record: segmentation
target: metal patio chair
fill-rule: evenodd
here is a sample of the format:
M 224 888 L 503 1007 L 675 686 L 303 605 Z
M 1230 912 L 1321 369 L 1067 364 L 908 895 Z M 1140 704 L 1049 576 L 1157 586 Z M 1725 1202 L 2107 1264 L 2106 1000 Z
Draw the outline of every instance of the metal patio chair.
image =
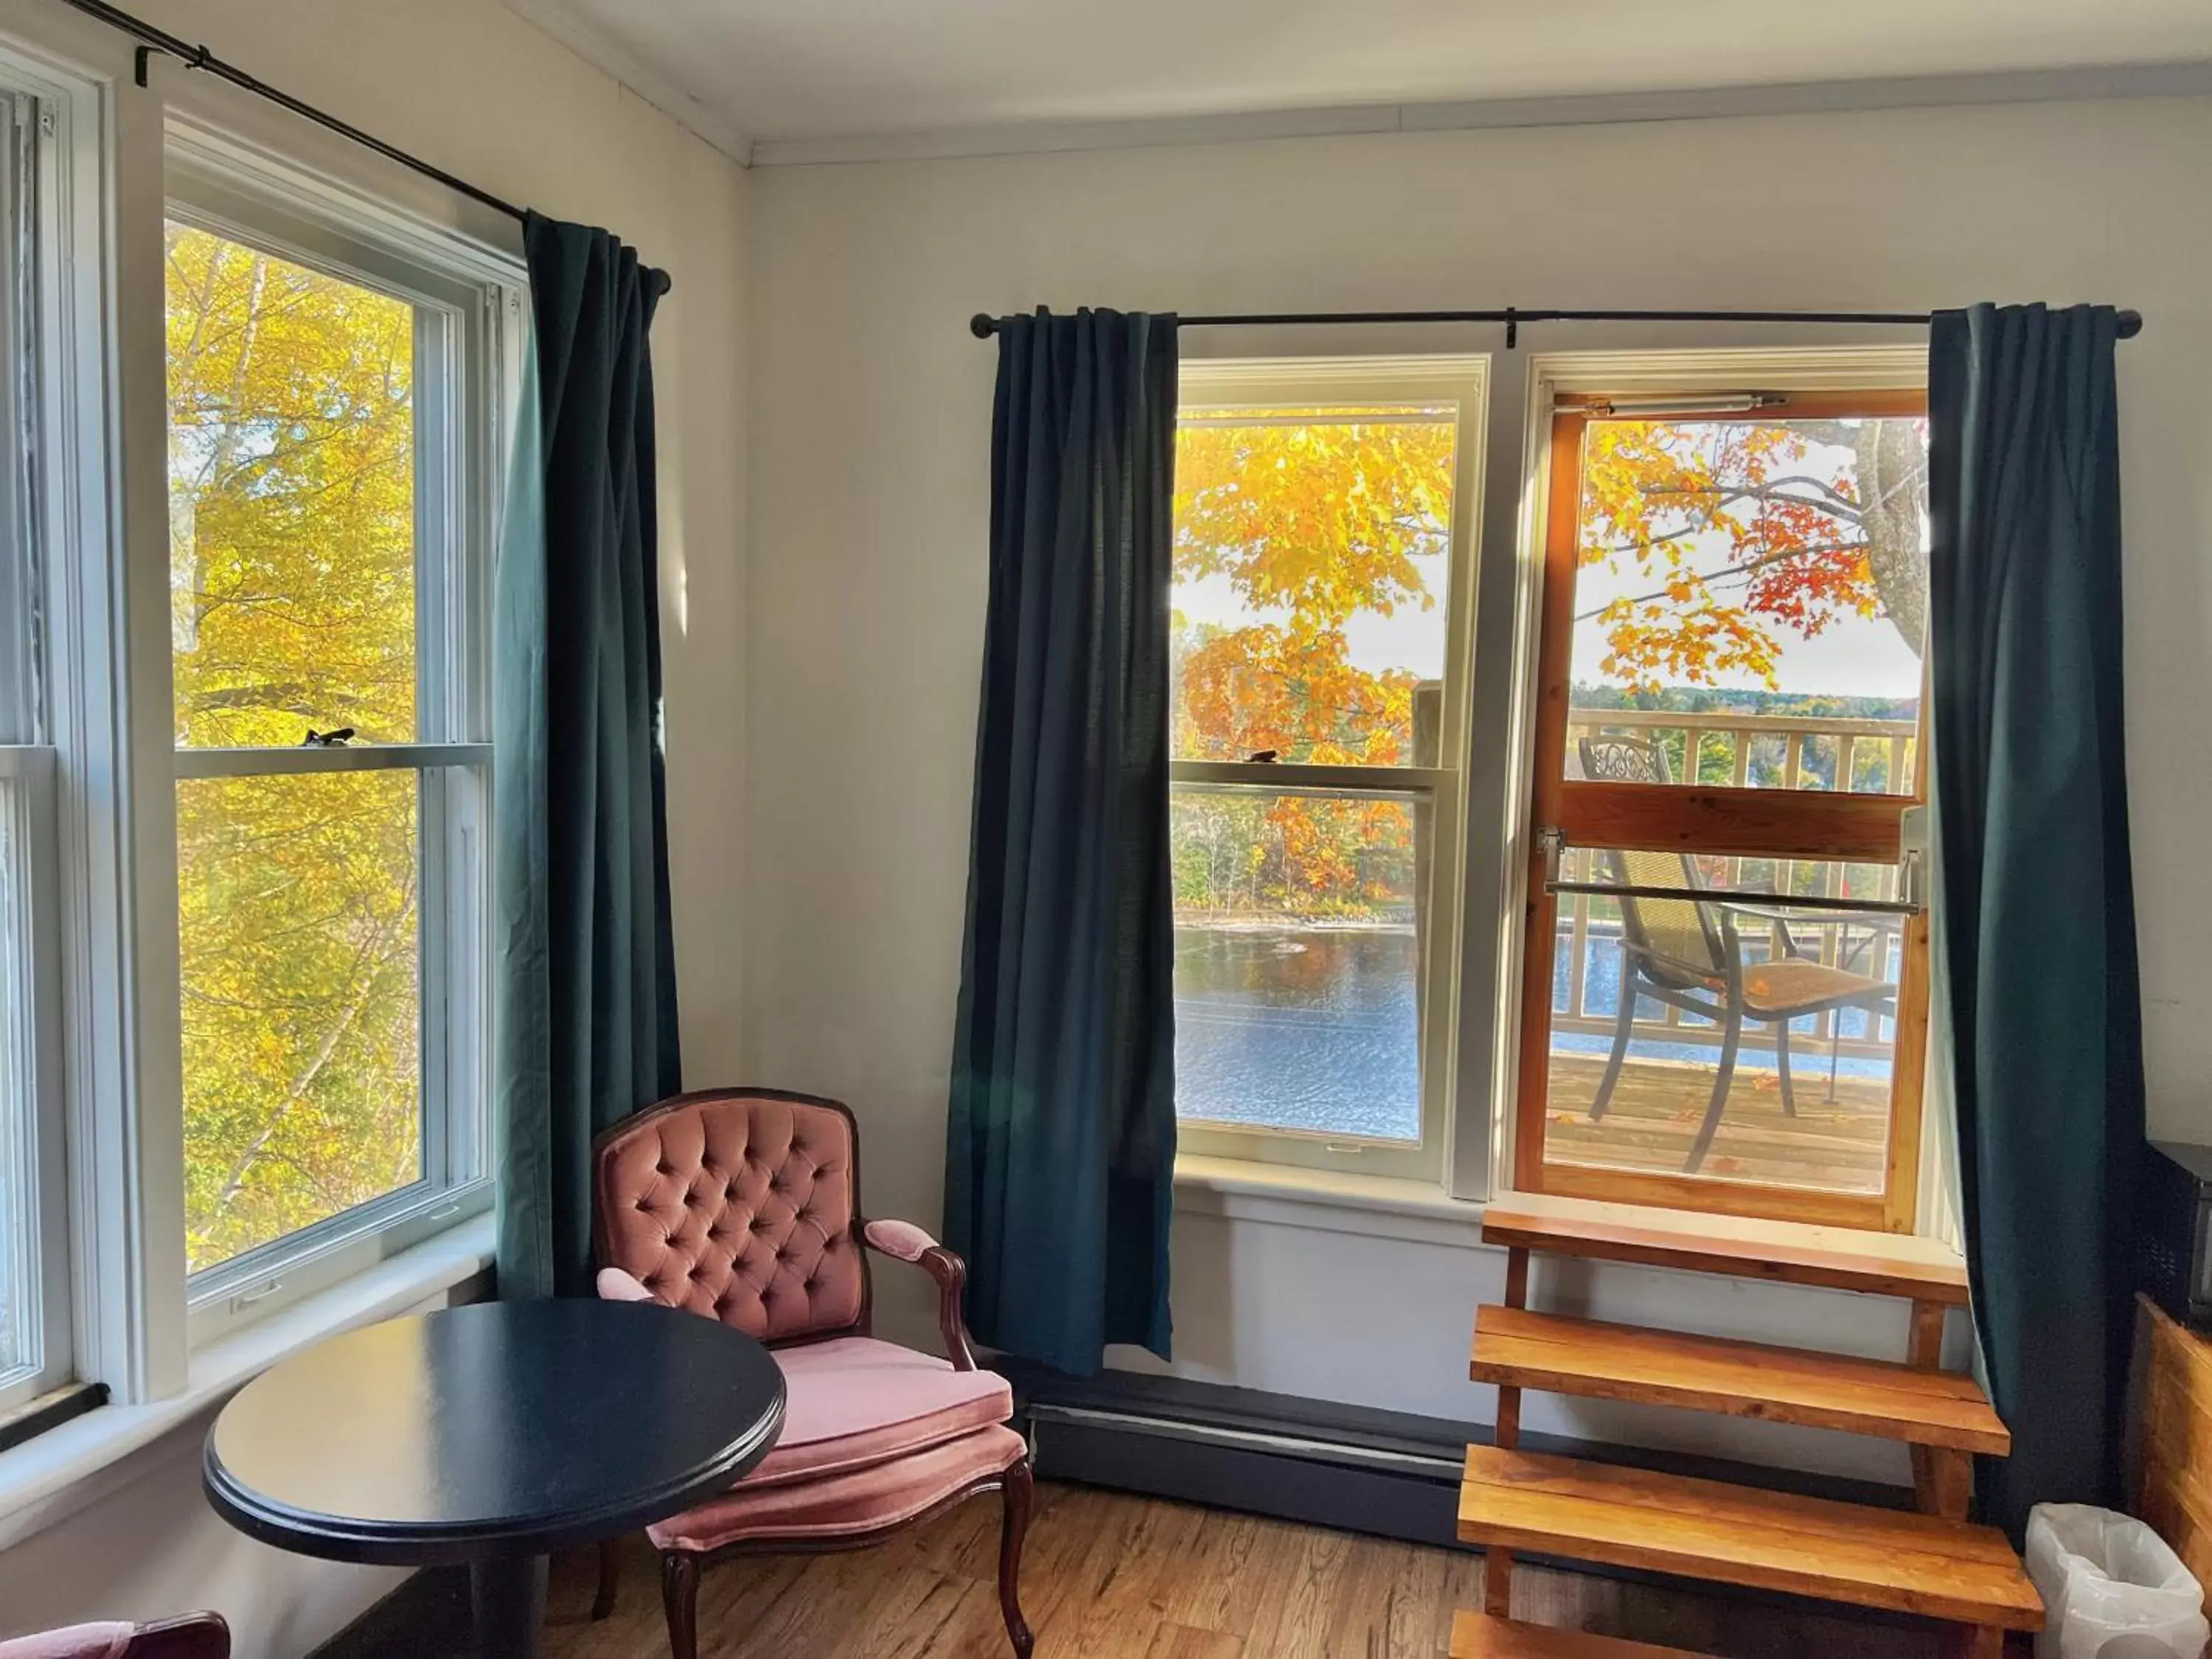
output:
M 1711 1020 L 1721 1028 L 1721 1049 L 1713 1090 L 1683 1170 L 1694 1174 L 1709 1152 L 1727 1101 L 1746 1019 L 1772 1026 L 1784 1113 L 1796 1115 L 1790 1051 L 1790 1022 L 1798 1018 L 1857 1006 L 1875 1016 L 1894 1015 L 1898 986 L 1889 981 L 1828 965 L 1801 952 L 1784 919 L 1762 912 L 1759 925 L 1771 928 L 1784 954 L 1770 960 L 1746 962 L 1733 905 L 1692 896 L 1705 884 L 1692 858 L 1679 852 L 1605 849 L 1599 853 L 1609 879 L 1623 886 L 1683 889 L 1685 897 L 1620 897 L 1623 935 L 1620 1003 L 1610 1054 L 1589 1115 L 1601 1119 L 1617 1085 L 1631 1042 L 1638 1000 L 1646 996 Z M 1664 749 L 1655 740 L 1603 736 L 1578 740 L 1583 779 L 1665 785 L 1672 781 Z

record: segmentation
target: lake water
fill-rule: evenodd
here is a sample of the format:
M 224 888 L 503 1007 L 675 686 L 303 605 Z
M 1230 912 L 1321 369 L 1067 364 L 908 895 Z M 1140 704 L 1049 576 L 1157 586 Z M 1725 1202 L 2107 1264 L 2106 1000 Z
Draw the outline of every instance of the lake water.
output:
M 1277 929 L 1178 927 L 1176 938 L 1176 1096 L 1178 1117 L 1407 1140 L 1418 1139 L 1420 1114 L 1415 937 L 1412 928 L 1286 927 Z

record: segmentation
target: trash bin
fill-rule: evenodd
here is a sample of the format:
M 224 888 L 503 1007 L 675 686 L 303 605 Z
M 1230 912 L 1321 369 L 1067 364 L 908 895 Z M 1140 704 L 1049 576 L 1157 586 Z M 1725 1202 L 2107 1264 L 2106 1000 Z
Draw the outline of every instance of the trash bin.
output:
M 2037 1659 L 2200 1659 L 2212 1631 L 2203 1612 L 2203 1589 L 2166 1542 L 2141 1520 L 2100 1508 L 2075 1504 L 2038 1504 L 2031 1511 L 2027 1531 L 2026 1569 L 2045 1602 L 2046 1623 L 2036 1643 Z

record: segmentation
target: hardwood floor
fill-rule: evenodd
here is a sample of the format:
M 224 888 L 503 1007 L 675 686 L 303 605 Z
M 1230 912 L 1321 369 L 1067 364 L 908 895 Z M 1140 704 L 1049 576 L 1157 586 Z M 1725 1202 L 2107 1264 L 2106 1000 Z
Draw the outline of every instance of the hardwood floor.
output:
M 1441 1659 L 1455 1609 L 1481 1605 L 1482 1558 L 1084 1487 L 1042 1484 L 1023 1571 L 1024 1607 L 1037 1636 L 1036 1659 Z M 704 1574 L 700 1609 L 702 1659 L 1000 1659 L 1009 1655 L 994 1589 L 999 1505 L 978 1501 L 872 1552 L 726 1563 Z M 1929 1659 L 1936 1645 L 1923 1632 L 1521 1565 L 1514 1578 L 1516 1615 L 1739 1659 Z M 551 1589 L 548 1659 L 665 1659 L 656 1562 L 640 1540 L 626 1558 L 617 1612 L 603 1624 L 587 1621 L 594 1576 L 588 1555 L 557 1561 Z

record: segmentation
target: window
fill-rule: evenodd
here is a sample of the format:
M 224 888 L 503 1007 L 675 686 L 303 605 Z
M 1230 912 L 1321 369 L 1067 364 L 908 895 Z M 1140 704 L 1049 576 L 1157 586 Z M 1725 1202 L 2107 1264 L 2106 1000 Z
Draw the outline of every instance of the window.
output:
M 1174 558 L 1171 843 L 1175 907 L 1177 1112 L 1185 1150 L 1407 1176 L 1439 1174 L 1451 1066 L 1469 623 L 1465 572 L 1477 486 L 1482 386 L 1480 363 L 1430 361 L 1184 365 L 1177 447 Z
M 44 697 L 42 545 L 35 456 L 46 286 L 38 258 L 39 100 L 0 85 L 0 1413 L 68 1379 L 70 1359 L 61 1101 L 58 1074 L 54 754 Z
M 301 207 L 186 168 L 166 228 L 167 445 L 185 1209 L 183 1249 L 198 1329 L 298 1289 L 365 1237 L 422 1230 L 484 1203 L 487 647 L 492 424 L 502 289 L 321 223 Z
M 1519 1188 L 1902 1231 L 1913 1224 L 1926 1009 L 1927 931 L 1916 880 L 1928 562 L 1923 394 L 1911 390 L 1570 404 L 1552 422 L 1516 1166 Z

